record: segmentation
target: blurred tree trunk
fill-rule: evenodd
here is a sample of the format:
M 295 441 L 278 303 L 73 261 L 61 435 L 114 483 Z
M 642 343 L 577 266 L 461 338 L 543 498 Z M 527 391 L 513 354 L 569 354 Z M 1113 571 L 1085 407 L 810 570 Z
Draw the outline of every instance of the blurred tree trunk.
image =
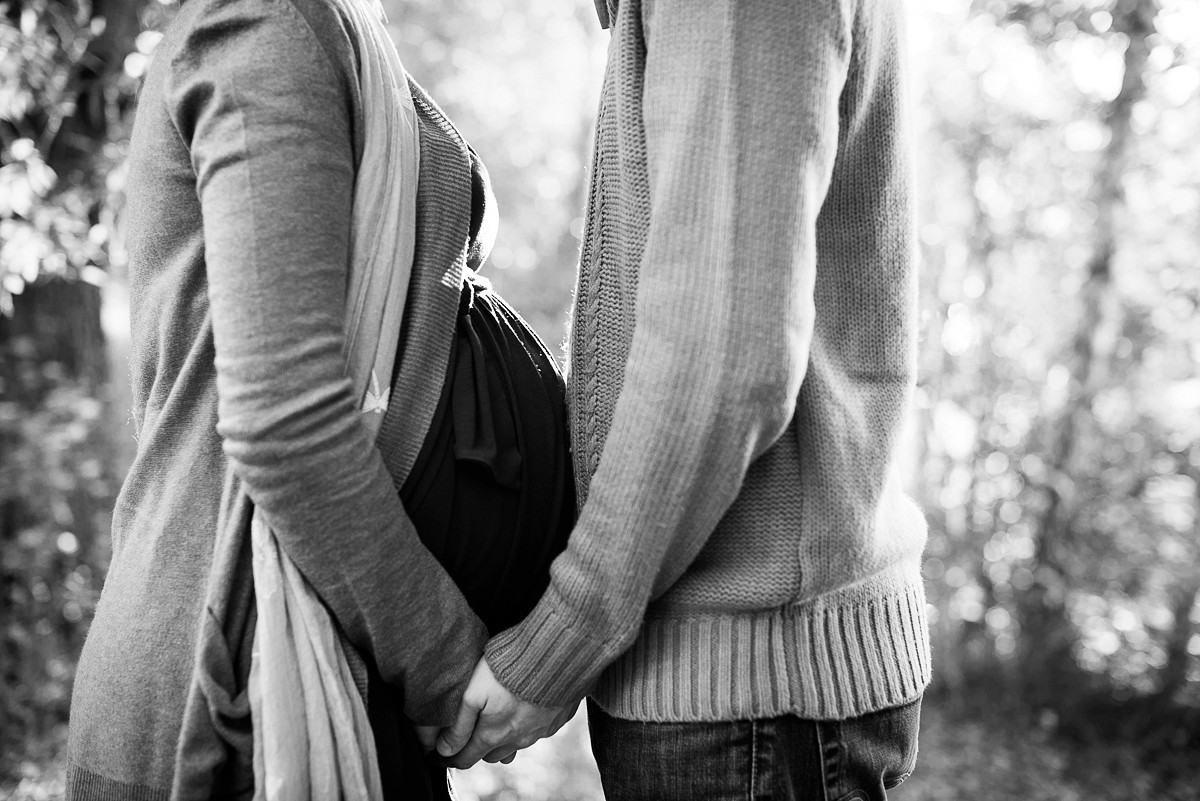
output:
M 1200 584 L 1193 584 L 1182 588 L 1177 592 L 1172 608 L 1174 622 L 1166 643 L 1167 660 L 1161 672 L 1158 699 L 1163 705 L 1169 705 L 1173 703 L 1176 696 L 1187 684 L 1190 658 L 1188 647 L 1193 631 L 1191 613 L 1200 594 Z
M 1120 314 L 1113 288 L 1113 263 L 1118 244 L 1118 223 L 1125 205 L 1122 181 L 1133 137 L 1132 118 L 1134 107 L 1146 94 L 1145 75 L 1157 3 L 1153 0 L 1120 0 L 1114 9 L 1113 32 L 1127 36 L 1122 85 L 1116 97 L 1105 106 L 1100 119 L 1108 134 L 1108 144 L 1102 153 L 1093 187 L 1096 216 L 1095 238 L 1080 296 L 1079 323 L 1066 358 L 1071 377 L 1068 398 L 1050 432 L 1046 452 L 1047 474 L 1045 507 L 1038 522 L 1036 550 L 1033 563 L 1034 583 L 1020 598 L 1020 655 L 1029 698 L 1034 704 L 1053 705 L 1078 672 L 1071 655 L 1075 636 L 1066 616 L 1066 590 L 1071 584 L 1071 564 L 1077 506 L 1074 501 L 1075 462 L 1081 439 L 1091 433 L 1094 401 L 1099 390 L 1105 388 Z
M 1189 580 L 1183 580 L 1177 589 L 1172 605 L 1173 623 L 1165 644 L 1166 652 L 1166 661 L 1160 672 L 1157 699 L 1160 706 L 1170 706 L 1188 683 L 1188 674 L 1192 657 L 1188 650 L 1195 628 L 1192 619 L 1192 612 L 1200 596 L 1200 577 L 1194 576 Z M 1194 461 L 1187 449 L 1178 454 L 1176 468 L 1179 474 L 1189 477 L 1193 482 L 1195 507 L 1200 510 L 1200 461 Z M 1193 525 L 1193 541 L 1200 544 L 1200 518 Z M 1200 452 L 1200 444 L 1193 444 L 1192 448 Z
M 40 405 L 47 390 L 62 379 L 80 381 L 95 389 L 101 388 L 107 379 L 107 359 L 103 334 L 100 325 L 100 291 L 89 283 L 51 278 L 27 286 L 24 292 L 14 297 L 14 310 L 10 319 L 0 315 L 0 360 L 3 364 L 3 399 L 17 404 L 26 409 L 34 409 Z

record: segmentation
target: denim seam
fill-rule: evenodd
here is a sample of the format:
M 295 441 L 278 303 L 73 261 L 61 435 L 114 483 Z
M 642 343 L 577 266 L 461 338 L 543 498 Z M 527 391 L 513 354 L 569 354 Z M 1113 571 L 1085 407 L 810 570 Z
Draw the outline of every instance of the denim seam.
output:
M 750 732 L 751 740 L 749 791 L 748 797 L 749 801 L 754 801 L 756 794 L 757 766 L 758 760 L 758 721 L 751 721 Z
M 830 777 L 830 764 L 833 757 L 833 752 L 836 748 L 836 739 L 831 741 L 826 738 L 825 724 L 818 721 L 812 724 L 815 730 L 818 752 L 821 762 L 821 801 L 829 801 Z

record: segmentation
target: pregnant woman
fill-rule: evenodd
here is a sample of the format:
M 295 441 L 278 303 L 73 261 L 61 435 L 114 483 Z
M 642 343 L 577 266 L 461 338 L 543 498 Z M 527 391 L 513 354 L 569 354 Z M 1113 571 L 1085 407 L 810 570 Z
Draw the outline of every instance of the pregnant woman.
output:
M 129 162 L 128 229 L 137 454 L 114 510 L 111 567 L 78 669 L 72 705 L 67 792 L 73 799 L 286 797 L 352 795 L 341 772 L 358 758 L 372 797 L 445 797 L 445 771 L 424 761 L 415 728 L 449 725 L 489 634 L 518 621 L 544 589 L 549 562 L 563 545 L 574 511 L 560 376 L 541 343 L 478 275 L 497 225 L 485 169 L 432 100 L 403 71 L 374 7 L 365 0 L 186 0 L 160 42 L 140 97 Z M 342 734 L 361 732 L 366 709 L 371 725 L 347 752 Z

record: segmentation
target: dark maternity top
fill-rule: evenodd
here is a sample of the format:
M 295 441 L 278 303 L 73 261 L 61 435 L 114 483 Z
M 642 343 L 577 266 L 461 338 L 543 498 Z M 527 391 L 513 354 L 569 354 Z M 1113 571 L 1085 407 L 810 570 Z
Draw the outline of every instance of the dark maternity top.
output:
M 566 424 L 565 387 L 557 363 L 534 332 L 477 271 L 490 250 L 496 212 L 483 163 L 472 153 L 472 212 L 467 276 L 462 288 L 455 335 L 439 403 L 420 453 L 399 493 L 421 539 L 448 572 L 492 634 L 518 623 L 539 599 L 548 582 L 549 564 L 564 546 L 575 516 L 575 495 Z

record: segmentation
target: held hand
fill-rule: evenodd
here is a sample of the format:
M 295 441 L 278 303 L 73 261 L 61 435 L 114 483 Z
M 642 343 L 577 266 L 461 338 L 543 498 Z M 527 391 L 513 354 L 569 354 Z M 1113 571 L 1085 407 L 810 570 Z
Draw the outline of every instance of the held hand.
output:
M 427 755 L 434 751 L 436 744 L 436 739 L 441 727 L 435 726 L 415 725 L 414 728 L 423 753 Z
M 560 707 L 540 707 L 517 698 L 497 681 L 485 660 L 481 659 L 465 691 L 456 721 L 441 732 L 437 740 L 437 751 L 451 767 L 468 768 L 480 759 L 490 762 L 511 762 L 516 752 L 558 731 L 574 714 L 577 704 Z

